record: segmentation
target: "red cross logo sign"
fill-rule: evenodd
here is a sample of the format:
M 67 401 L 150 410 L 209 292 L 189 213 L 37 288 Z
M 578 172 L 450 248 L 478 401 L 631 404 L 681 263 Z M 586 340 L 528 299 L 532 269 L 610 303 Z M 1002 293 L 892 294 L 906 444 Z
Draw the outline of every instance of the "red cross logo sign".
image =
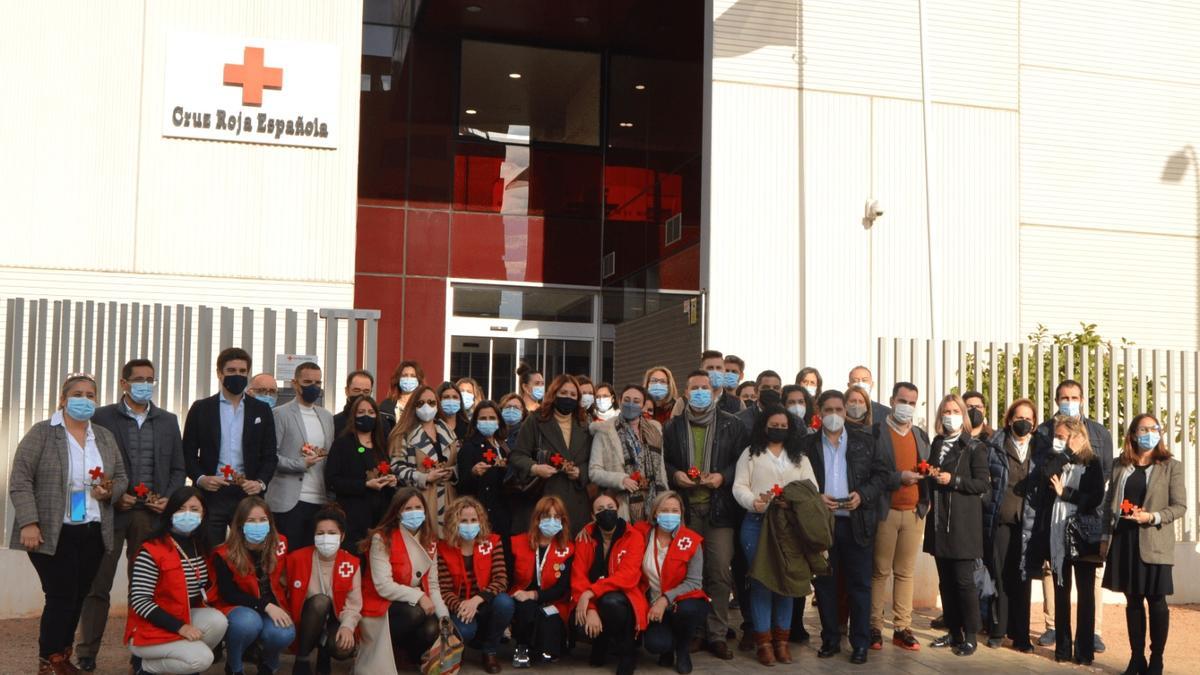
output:
M 264 66 L 264 49 L 260 47 L 248 47 L 244 47 L 243 64 L 224 64 L 223 83 L 228 86 L 242 86 L 242 105 L 262 106 L 263 89 L 281 90 L 283 85 L 283 68 Z
M 277 556 L 281 557 L 286 554 L 287 547 L 285 542 L 281 540 L 277 543 L 276 552 Z
M 338 568 L 338 573 L 340 577 L 345 578 L 349 578 L 353 576 L 354 572 L 354 568 L 352 564 L 348 562 L 342 562 Z

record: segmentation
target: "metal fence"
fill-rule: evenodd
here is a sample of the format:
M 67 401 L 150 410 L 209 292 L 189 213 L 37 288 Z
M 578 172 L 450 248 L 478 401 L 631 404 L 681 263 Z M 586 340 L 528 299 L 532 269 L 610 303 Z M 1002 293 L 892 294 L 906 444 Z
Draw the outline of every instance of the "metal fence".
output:
M 114 402 L 119 396 L 118 381 L 122 364 L 133 358 L 149 358 L 156 366 L 155 404 L 180 416 L 181 423 L 191 402 L 216 392 L 215 358 L 221 349 L 235 345 L 247 350 L 254 360 L 253 372 L 274 373 L 277 354 L 302 354 L 318 356 L 326 391 L 323 404 L 332 411 L 340 408 L 344 394 L 339 379 L 362 364 L 373 371 L 376 357 L 378 310 L 342 309 L 305 310 L 239 307 L 220 307 L 14 298 L 6 300 L 2 326 L 4 349 L 0 359 L 0 488 L 6 496 L 12 457 L 21 436 L 37 421 L 48 418 L 58 406 L 59 386 L 69 372 L 88 372 L 97 379 L 100 404 Z M 9 516 L 7 497 L 0 505 L 0 547 L 8 542 Z
M 1009 402 L 1025 397 L 1036 403 L 1040 421 L 1053 415 L 1057 407 L 1053 400 L 1056 385 L 1064 379 L 1074 379 L 1082 385 L 1081 414 L 1101 422 L 1113 434 L 1115 450 L 1119 453 L 1127 424 L 1140 412 L 1154 413 L 1164 428 L 1162 433 L 1174 455 L 1183 462 L 1190 504 L 1185 518 L 1175 524 L 1180 540 L 1200 541 L 1200 514 L 1197 508 L 1197 487 L 1200 456 L 1196 409 L 1200 408 L 1200 356 L 1197 352 L 1100 344 L 1006 343 L 976 341 L 879 338 L 871 365 L 876 380 L 875 397 L 886 404 L 895 382 L 908 381 L 920 387 L 917 424 L 929 430 L 940 398 L 948 393 L 975 390 L 983 394 L 988 407 L 987 418 L 994 428 L 1000 426 Z

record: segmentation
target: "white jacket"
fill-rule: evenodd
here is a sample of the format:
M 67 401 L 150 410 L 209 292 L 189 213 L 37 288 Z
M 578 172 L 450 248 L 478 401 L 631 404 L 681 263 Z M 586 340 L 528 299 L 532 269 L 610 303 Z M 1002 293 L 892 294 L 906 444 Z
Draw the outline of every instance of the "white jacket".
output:
M 782 488 L 795 480 L 810 480 L 815 487 L 819 485 L 812 467 L 807 457 L 801 454 L 799 465 L 795 464 L 789 459 L 785 449 L 777 459 L 769 450 L 752 457 L 747 447 L 739 458 L 736 467 L 732 493 L 739 505 L 750 512 L 756 512 L 753 505 L 758 496 L 770 490 L 776 485 Z

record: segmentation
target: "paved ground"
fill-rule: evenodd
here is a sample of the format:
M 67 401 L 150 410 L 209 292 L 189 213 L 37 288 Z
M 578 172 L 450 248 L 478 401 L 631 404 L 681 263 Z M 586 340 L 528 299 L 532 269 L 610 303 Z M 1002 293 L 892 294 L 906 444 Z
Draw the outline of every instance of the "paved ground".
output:
M 793 649 L 794 663 L 789 667 L 775 666 L 770 673 L 851 673 L 876 672 L 930 675 L 937 673 L 1121 673 L 1130 656 L 1124 628 L 1124 608 L 1118 605 L 1106 605 L 1105 610 L 1105 639 L 1109 649 L 1090 669 L 1054 663 L 1052 649 L 1039 648 L 1035 655 L 1024 655 L 1007 648 L 992 650 L 982 646 L 975 656 L 963 658 L 924 646 L 936 635 L 929 628 L 931 612 L 918 612 L 916 631 L 923 644 L 922 651 L 915 653 L 904 652 L 887 643 L 881 652 L 871 652 L 867 667 L 851 666 L 846 655 L 828 660 L 817 659 L 814 646 Z M 1166 655 L 1167 673 L 1200 673 L 1200 652 L 1195 641 L 1200 634 L 1200 606 L 1174 606 L 1172 610 L 1171 636 Z M 37 619 L 0 620 L 0 675 L 36 671 Z M 694 673 L 714 675 L 743 675 L 748 672 L 768 672 L 747 654 L 740 654 L 732 661 L 720 661 L 705 654 L 696 654 Z M 128 654 L 118 643 L 124 620 L 113 618 L 97 672 L 103 675 L 119 675 L 126 672 Z M 593 671 L 576 658 L 553 668 L 537 668 L 535 672 L 554 675 Z M 643 654 L 638 670 L 648 673 L 674 673 L 657 666 L 653 658 Z M 464 672 L 481 673 L 477 654 L 468 651 Z M 1034 607 L 1034 633 L 1039 634 L 1042 627 L 1039 605 Z M 806 623 L 815 636 L 817 620 L 811 608 Z M 336 663 L 335 673 L 350 673 L 348 665 Z M 217 664 L 206 675 L 220 675 L 224 670 Z M 285 659 L 284 674 L 291 670 Z

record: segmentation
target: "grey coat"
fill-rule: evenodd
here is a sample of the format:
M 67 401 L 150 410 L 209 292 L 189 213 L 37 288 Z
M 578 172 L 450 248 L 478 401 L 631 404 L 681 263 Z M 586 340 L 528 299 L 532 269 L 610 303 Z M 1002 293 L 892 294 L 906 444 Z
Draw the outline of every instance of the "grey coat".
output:
M 1158 514 L 1160 521 L 1156 524 L 1143 525 L 1138 528 L 1140 557 L 1145 564 L 1172 565 L 1175 545 L 1175 529 L 1171 524 L 1176 520 L 1183 517 L 1187 509 L 1187 499 L 1183 465 L 1178 460 L 1170 459 L 1165 462 L 1156 462 L 1148 470 L 1146 494 L 1142 508 L 1148 512 Z M 1113 536 L 1124 495 L 1124 483 L 1135 467 L 1117 464 L 1103 504 L 1104 539 L 1108 540 Z
M 52 426 L 48 419 L 34 425 L 19 443 L 13 461 L 9 491 L 14 511 L 14 524 L 9 547 L 15 550 L 25 550 L 20 541 L 21 527 L 37 523 L 40 527 L 43 543 L 35 552 L 50 555 L 55 553 L 67 506 L 69 490 L 69 471 L 68 444 L 65 427 L 61 425 Z M 124 493 L 128 486 L 124 462 L 115 438 L 106 428 L 92 424 L 96 445 L 108 474 L 113 479 L 112 492 L 115 496 Z M 114 513 L 111 500 L 100 502 L 101 528 L 106 551 L 112 551 Z
M 277 454 L 277 463 L 274 476 L 265 497 L 272 512 L 278 513 L 290 511 L 299 500 L 303 478 L 308 469 L 301 448 L 307 443 L 329 450 L 332 445 L 335 433 L 332 413 L 320 406 L 313 406 L 321 425 L 323 433 L 321 438 L 307 438 L 299 402 L 294 400 L 273 409 Z M 321 462 L 313 466 L 323 476 L 324 468 Z
M 150 405 L 144 424 L 150 425 L 154 454 L 154 483 L 150 486 L 159 496 L 168 497 L 186 484 L 186 472 L 181 433 L 177 416 L 154 405 Z M 131 446 L 130 435 L 136 428 L 137 421 L 128 413 L 123 401 L 98 408 L 92 420 L 93 424 L 104 428 L 113 433 L 123 458 L 127 478 L 132 482 L 132 468 L 129 450 Z M 123 523 L 130 516 L 128 511 L 116 511 L 117 524 Z

